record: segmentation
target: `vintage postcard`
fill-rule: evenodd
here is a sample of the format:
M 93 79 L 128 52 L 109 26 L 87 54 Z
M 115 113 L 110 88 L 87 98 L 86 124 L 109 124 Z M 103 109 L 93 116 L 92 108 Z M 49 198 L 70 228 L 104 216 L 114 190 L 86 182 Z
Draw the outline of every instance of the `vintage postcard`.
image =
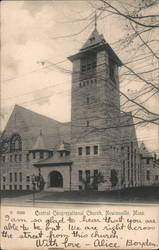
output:
M 118 0 L 78 1 L 72 0 L 54 1 L 29 0 L 9 1 L 3 0 L 1 4 L 1 89 L 0 118 L 1 122 L 0 135 L 1 209 L 1 249 L 7 250 L 18 249 L 159 249 L 159 39 L 159 2 L 155 0 Z

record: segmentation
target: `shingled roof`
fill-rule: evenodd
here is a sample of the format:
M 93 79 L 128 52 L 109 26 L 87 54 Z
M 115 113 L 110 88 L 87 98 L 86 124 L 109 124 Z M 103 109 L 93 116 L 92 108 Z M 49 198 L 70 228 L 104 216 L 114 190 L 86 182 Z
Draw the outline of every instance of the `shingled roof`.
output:
M 96 45 L 103 44 L 105 41 L 104 37 L 102 36 L 104 35 L 99 34 L 96 28 L 91 34 L 80 50 L 81 51 L 85 50 Z
M 93 51 L 95 52 L 101 50 L 106 50 L 108 53 L 110 58 L 117 63 L 118 66 L 122 66 L 123 64 L 117 55 L 111 47 L 105 40 L 103 35 L 98 33 L 97 29 L 95 29 L 91 34 L 82 47 L 79 52 L 74 55 L 73 55 L 67 58 L 71 61 L 81 58 L 85 52 L 88 53 L 92 53 Z
M 32 151 L 36 150 L 34 151 L 39 150 L 47 150 L 47 148 L 44 142 L 44 139 L 42 134 L 42 130 L 41 129 L 39 136 L 38 136 L 36 141 L 32 149 Z
M 141 142 L 140 148 L 140 152 L 142 155 L 142 157 L 147 157 L 145 158 L 149 157 L 147 158 L 153 158 L 153 154 L 150 152 L 149 151 L 146 146 L 144 142 Z
M 64 166 L 68 165 L 67 166 L 72 164 L 72 161 L 70 155 L 66 155 L 61 157 L 59 153 L 60 152 L 55 152 L 53 156 L 47 159 L 45 159 L 41 160 L 36 163 L 34 163 L 35 168 L 36 167 L 54 166 L 54 165 L 57 166 L 61 166 L 66 165 Z
M 138 145 L 137 139 L 136 132 L 134 124 L 133 117 L 131 112 L 125 112 L 120 114 L 121 115 L 120 118 L 120 131 L 121 139 L 121 143 L 127 143 L 132 141 L 137 143 Z
M 14 109 L 11 115 L 5 128 L 5 135 L 9 136 L 14 132 L 26 134 L 26 138 L 25 141 L 27 141 L 26 149 L 30 150 L 34 146 L 38 136 L 39 136 L 40 130 L 42 130 L 43 135 L 43 139 L 45 143 L 45 147 L 49 149 L 55 148 L 58 145 L 64 140 L 68 142 L 70 142 L 70 124 L 69 122 L 65 123 L 62 123 L 46 116 L 37 113 L 27 109 L 18 105 L 15 105 Z M 17 121 L 16 127 L 15 124 L 15 116 Z

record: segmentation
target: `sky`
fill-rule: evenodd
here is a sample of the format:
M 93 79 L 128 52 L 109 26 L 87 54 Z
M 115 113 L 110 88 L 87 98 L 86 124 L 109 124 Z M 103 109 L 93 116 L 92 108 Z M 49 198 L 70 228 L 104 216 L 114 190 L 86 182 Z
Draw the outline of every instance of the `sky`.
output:
M 3 129 L 15 105 L 15 103 L 39 113 L 60 121 L 70 121 L 71 101 L 71 74 L 72 66 L 67 57 L 76 53 L 87 39 L 94 28 L 94 9 L 90 2 L 84 1 L 3 1 L 1 4 L 1 31 L 2 39 L 1 44 L 2 48 L 1 53 L 1 124 L 1 130 Z M 104 12 L 98 19 L 97 26 L 99 33 L 103 33 L 106 40 L 116 52 L 121 60 L 125 61 L 133 53 L 133 49 L 129 51 L 118 50 L 115 46 L 115 42 L 122 37 L 126 33 L 125 24 L 121 17 L 115 17 Z M 157 132 L 156 127 L 150 126 L 148 135 L 145 128 L 141 128 L 137 130 L 139 140 L 144 140 L 151 150 L 156 150 L 157 144 L 156 134 Z M 130 84 L 122 89 L 127 93 L 138 89 L 138 82 Z M 69 71 L 67 73 L 59 70 L 59 65 Z M 156 109 L 155 98 L 149 105 L 154 106 L 154 110 Z M 101 14 L 97 11 L 97 15 Z M 53 64 L 57 64 L 56 68 Z

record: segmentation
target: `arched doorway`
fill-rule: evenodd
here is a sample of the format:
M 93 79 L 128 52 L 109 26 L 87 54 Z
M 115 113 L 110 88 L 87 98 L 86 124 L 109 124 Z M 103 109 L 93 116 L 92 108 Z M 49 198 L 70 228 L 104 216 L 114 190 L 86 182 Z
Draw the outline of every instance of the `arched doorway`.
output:
M 50 187 L 62 188 L 63 186 L 63 178 L 60 172 L 56 171 L 52 171 L 50 174 Z

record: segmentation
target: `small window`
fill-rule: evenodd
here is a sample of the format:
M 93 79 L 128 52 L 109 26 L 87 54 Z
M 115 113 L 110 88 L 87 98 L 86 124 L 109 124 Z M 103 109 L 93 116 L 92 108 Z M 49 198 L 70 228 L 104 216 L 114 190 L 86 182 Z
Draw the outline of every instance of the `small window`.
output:
M 90 170 L 86 170 L 86 182 L 89 183 L 90 183 Z
M 30 153 L 26 154 L 26 160 L 29 161 L 29 154 Z
M 15 154 L 14 159 L 16 162 L 17 160 L 17 154 Z
M 98 146 L 94 146 L 94 154 L 97 155 L 98 153 Z
M 150 178 L 150 172 L 151 171 L 147 170 L 146 174 L 146 178 L 149 182 Z
M 110 78 L 113 82 L 117 82 L 115 80 L 115 64 L 110 58 L 109 63 L 109 68 L 110 74 Z
M 12 190 L 12 185 L 9 185 L 9 189 Z
M 19 161 L 22 161 L 22 156 L 23 155 L 19 154 Z
M 89 80 L 87 80 L 87 87 L 89 84 Z
M 90 155 L 90 146 L 87 146 L 86 149 L 86 155 Z
M 6 180 L 6 177 L 4 175 L 3 177 L 3 182 L 7 181 Z
M 82 170 L 79 170 L 79 181 L 82 181 Z
M 128 182 L 130 179 L 130 171 L 128 167 Z
M 14 190 L 17 190 L 17 185 L 14 185 Z
M 96 67 L 96 62 L 95 60 L 92 64 L 92 68 L 95 69 Z
M 81 67 L 81 71 L 84 72 L 86 72 L 86 65 L 82 65 Z
M 5 185 L 3 185 L 3 190 L 5 190 Z
M 148 157 L 146 160 L 146 164 L 150 164 L 150 159 Z
M 89 121 L 86 122 L 87 127 L 89 127 Z
M 19 181 L 22 182 L 22 173 L 20 171 L 19 176 Z
M 16 183 L 17 181 L 17 173 L 14 173 L 14 177 Z
M 12 181 L 12 173 L 9 173 L 9 179 L 11 183 Z
M 155 181 L 158 181 L 159 180 L 159 176 L 157 175 L 155 175 Z
M 19 190 L 22 190 L 22 185 L 19 185 Z
M 53 156 L 53 152 L 51 150 L 49 153 L 49 157 Z
M 79 147 L 78 150 L 78 155 L 82 155 L 82 147 Z
M 82 86 L 82 82 L 80 82 L 79 85 L 80 89 Z
M 90 71 L 91 70 L 91 66 L 90 62 L 87 66 L 87 71 Z
M 40 159 L 43 159 L 44 157 L 44 152 L 40 151 Z
M 36 157 L 36 153 L 34 151 L 33 153 L 33 159 L 37 158 Z
M 89 104 L 90 99 L 89 98 L 88 96 L 86 99 L 87 104 Z
M 63 157 L 63 153 L 65 152 L 61 151 L 60 152 L 60 156 Z
M 30 176 L 26 176 L 26 181 L 29 182 L 30 180 Z
M 5 157 L 4 155 L 2 158 L 3 163 L 4 163 L 6 158 Z
M 79 190 L 82 190 L 82 186 L 80 184 L 79 186 Z
M 92 37 L 89 39 L 91 43 L 95 40 L 95 37 Z
M 98 170 L 94 170 L 94 176 L 98 176 Z
M 26 188 L 29 192 L 30 189 L 30 186 L 28 185 L 27 184 Z
M 12 159 L 12 155 L 10 155 L 10 162 L 12 162 L 13 158 Z

